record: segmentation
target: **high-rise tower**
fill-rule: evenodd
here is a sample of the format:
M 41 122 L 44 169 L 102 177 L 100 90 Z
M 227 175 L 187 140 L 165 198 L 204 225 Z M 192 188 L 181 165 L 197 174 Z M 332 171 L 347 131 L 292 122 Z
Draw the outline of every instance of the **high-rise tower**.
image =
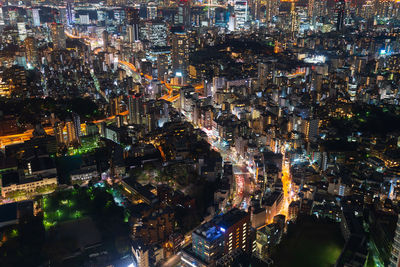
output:
M 346 5 L 345 0 L 335 0 L 335 4 L 336 20 L 336 30 L 338 31 L 342 31 L 344 28 L 345 13 Z
M 186 32 L 184 31 L 175 31 L 172 35 L 172 52 L 171 50 L 172 64 L 173 74 L 178 77 L 186 77 L 187 73 L 189 57 L 189 45 L 188 36 Z
M 53 43 L 53 49 L 56 50 L 62 50 L 66 49 L 66 36 L 64 30 L 64 25 L 60 23 L 52 23 L 50 27 L 51 31 L 51 36 Z
M 129 42 L 131 43 L 135 42 L 139 40 L 139 21 L 140 23 L 139 14 L 139 10 L 134 8 L 129 7 L 125 9 L 126 20 L 127 28 L 127 33 Z

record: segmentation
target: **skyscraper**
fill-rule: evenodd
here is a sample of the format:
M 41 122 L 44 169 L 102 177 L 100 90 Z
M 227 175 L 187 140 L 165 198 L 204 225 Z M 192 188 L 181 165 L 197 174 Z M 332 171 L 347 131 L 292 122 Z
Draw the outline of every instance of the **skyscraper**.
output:
M 74 113 L 72 115 L 76 134 L 79 141 L 80 136 L 82 135 L 81 128 L 80 116 L 78 114 Z
M 265 7 L 265 19 L 260 18 L 262 22 L 271 23 L 273 18 L 273 17 L 277 15 L 279 11 L 279 2 L 276 0 L 266 0 L 262 2 L 264 7 Z
M 248 19 L 248 4 L 247 0 L 236 0 L 234 4 L 234 11 L 236 19 L 236 27 L 240 29 L 241 28 L 243 28 Z
M 142 122 L 141 117 L 143 108 L 142 99 L 142 94 L 133 92 L 131 91 L 128 96 L 128 101 L 129 107 L 128 105 L 129 113 L 129 123 L 132 124 L 141 124 Z
M 106 51 L 107 51 L 107 48 L 109 44 L 109 38 L 108 33 L 105 29 L 102 34 L 103 44 L 103 50 Z
M 345 11 L 346 5 L 345 0 L 335 0 L 335 4 L 336 20 L 336 29 L 337 31 L 341 31 L 344 29 Z
M 71 3 L 69 2 L 67 2 L 66 11 L 67 21 L 68 25 L 72 25 L 74 22 L 73 8 Z
M 59 23 L 52 23 L 50 27 L 51 31 L 51 36 L 53 43 L 53 49 L 56 50 L 62 50 L 66 49 L 66 36 L 64 30 L 64 25 Z
M 139 10 L 134 8 L 129 7 L 125 9 L 125 15 L 127 27 L 127 34 L 129 43 L 133 43 L 139 40 L 139 21 L 140 23 L 139 14 Z
M 173 32 L 171 37 L 172 43 L 172 50 L 171 54 L 172 60 L 172 64 L 173 74 L 177 77 L 184 77 L 184 79 L 187 75 L 187 71 L 189 58 L 189 45 L 188 36 L 186 32 L 177 30 L 179 31 L 177 31 Z
M 174 24 L 177 25 L 182 25 L 186 28 L 190 28 L 191 24 L 191 12 L 190 1 L 186 0 L 180 0 L 179 4 L 178 5 L 178 11 L 176 16 L 175 17 Z
M 392 252 L 389 265 L 391 267 L 396 267 L 400 266 L 400 214 L 399 214 L 396 228 L 395 233 L 394 239 L 392 245 Z
M 34 37 L 27 37 L 24 42 L 25 47 L 26 59 L 28 65 L 33 66 L 37 65 L 38 61 L 38 57 L 36 45 L 36 41 Z
M 147 7 L 147 19 L 150 19 L 151 20 L 156 18 L 157 16 L 157 6 L 154 2 L 150 2 Z
M 157 55 L 157 68 L 158 80 L 162 81 L 165 80 L 166 80 L 166 76 L 168 73 L 168 56 L 165 54 L 159 54 L 161 55 Z
M 69 119 L 69 120 L 66 121 L 67 140 L 67 145 L 70 146 L 74 144 L 78 144 L 79 142 L 79 141 L 75 125 L 74 126 L 74 122 Z
M 25 39 L 26 39 L 27 35 L 26 25 L 25 22 L 18 22 L 17 24 L 19 39 L 22 43 Z
M 145 22 L 141 29 L 141 35 L 140 39 L 149 41 L 153 47 L 160 47 L 167 46 L 167 26 L 165 22 L 161 19 L 155 19 L 153 20 L 149 20 Z
M 60 122 L 56 122 L 54 125 L 54 134 L 56 138 L 57 145 L 59 145 L 59 146 L 65 143 L 63 132 L 64 126 L 64 124 Z
M 40 27 L 41 23 L 40 20 L 39 9 L 34 9 L 32 10 L 33 26 L 36 27 Z

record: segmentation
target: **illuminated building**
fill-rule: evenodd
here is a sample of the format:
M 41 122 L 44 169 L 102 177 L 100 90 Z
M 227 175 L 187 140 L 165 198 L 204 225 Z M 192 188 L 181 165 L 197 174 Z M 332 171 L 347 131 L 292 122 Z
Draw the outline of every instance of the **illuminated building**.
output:
M 156 19 L 152 20 L 149 20 L 144 22 L 143 27 L 142 26 L 140 30 L 141 36 L 140 40 L 148 40 L 150 43 L 152 47 L 162 47 L 167 46 L 167 26 L 165 22 L 161 19 Z
M 127 0 L 115 0 L 115 5 L 120 6 L 125 6 L 127 4 Z
M 262 227 L 263 228 L 257 230 L 256 237 L 256 253 L 259 258 L 266 260 L 271 254 L 272 248 L 277 245 L 280 241 L 283 233 L 283 229 L 281 229 L 277 223 L 273 223 Z
M 89 14 L 80 14 L 79 17 L 79 24 L 82 25 L 89 25 L 90 23 L 90 21 Z
M 0 78 L 0 97 L 9 97 L 11 94 L 10 86 L 8 82 L 2 80 L 4 79 Z
M 3 88 L 3 93 L 10 95 L 11 94 L 15 93 L 21 95 L 25 93 L 27 89 L 26 71 L 25 68 L 20 66 L 14 65 L 13 67 L 6 69 L 1 73 L 0 74 L 2 78 Z M 6 86 L 4 85 L 8 84 L 8 90 Z
M 10 193 L 18 191 L 21 191 L 27 194 L 33 194 L 37 193 L 36 190 L 41 187 L 48 186 L 54 186 L 56 187 L 58 183 L 56 178 L 31 178 L 27 179 L 23 179 L 25 180 L 21 183 L 19 182 L 5 184 L 3 180 L 2 179 L 2 184 L 1 191 L 2 197 L 6 198 Z
M 120 104 L 122 100 L 122 96 L 118 96 L 120 97 L 114 97 L 110 99 L 110 110 L 111 116 L 115 116 L 119 114 L 120 112 Z
M 26 39 L 27 35 L 26 25 L 25 22 L 18 22 L 17 25 L 19 37 L 19 40 L 22 42 Z
M 283 13 L 281 10 L 280 13 L 285 14 L 285 18 L 288 15 L 290 15 L 290 28 L 289 28 L 293 38 L 295 37 L 295 33 L 298 32 L 299 24 L 298 20 L 298 16 L 296 8 L 296 4 L 297 0 L 284 0 L 280 2 L 283 3 L 286 8 L 283 8 Z M 281 4 L 280 9 L 282 6 Z
M 126 8 L 125 11 L 125 16 L 127 27 L 127 31 L 128 39 L 129 43 L 133 43 L 139 40 L 139 20 L 140 22 L 139 15 L 139 10 L 134 8 Z
M 67 20 L 68 25 L 72 25 L 74 22 L 73 6 L 72 5 L 70 2 L 67 2 L 67 7 L 65 8 L 67 8 L 66 12 Z
M 144 244 L 140 241 L 139 240 L 135 240 L 132 245 L 131 247 L 132 253 L 133 254 L 136 265 L 134 266 L 139 267 L 148 267 L 150 266 L 149 259 L 149 247 Z
M 277 0 L 265 0 L 264 4 L 265 8 L 265 18 L 261 21 L 265 21 L 267 23 L 271 23 L 274 17 L 278 14 L 279 10 L 279 1 Z
M 70 174 L 71 183 L 74 184 L 79 184 L 83 182 L 86 182 L 99 177 L 99 174 L 95 165 L 93 165 L 91 166 L 81 167 L 80 169 L 73 171 Z
M 223 252 L 223 232 L 215 225 L 213 225 L 213 221 L 202 225 L 193 231 L 192 236 L 192 249 L 195 254 L 202 260 L 208 263 L 210 263 L 218 259 Z
M 266 209 L 266 221 L 268 222 L 272 222 L 273 218 L 280 213 L 281 208 L 283 204 L 283 198 L 284 196 L 282 192 L 274 191 L 263 203 Z
M 66 49 L 66 36 L 64 30 L 64 25 L 59 23 L 52 23 L 50 27 L 51 31 L 51 36 L 53 43 L 53 49 L 56 50 L 62 50 Z
M 3 10 L 1 6 L 0 8 L 0 26 L 4 26 L 5 24 Z
M 143 122 L 142 121 L 141 117 L 143 108 L 142 101 L 142 94 L 138 93 L 130 92 L 128 96 L 128 100 L 129 118 L 129 123 L 132 124 L 140 124 Z
M 33 9 L 32 12 L 33 22 L 33 26 L 36 27 L 40 27 L 41 24 L 39 12 L 39 9 Z
M 288 220 L 296 220 L 297 217 L 300 210 L 300 202 L 298 201 L 294 201 L 289 204 L 288 213 Z
M 236 17 L 233 15 L 232 14 L 229 18 L 228 25 L 228 30 L 230 31 L 234 31 L 236 28 Z
M 72 118 L 73 116 L 73 121 L 75 129 L 78 139 L 82 135 L 81 128 L 80 116 L 78 114 L 74 113 L 73 112 Z
M 18 13 L 16 9 L 10 9 L 12 10 L 8 10 L 8 14 L 9 22 L 10 25 L 15 25 L 17 23 Z
M 74 144 L 75 144 L 79 143 L 79 139 L 78 135 L 77 130 L 73 121 L 69 120 L 66 121 L 67 140 L 67 144 L 70 146 Z
M 149 2 L 147 6 L 147 19 L 153 20 L 154 19 L 157 17 L 157 5 L 153 2 Z
M 391 0 L 378 0 L 375 2 L 376 14 L 376 15 L 382 18 L 388 18 L 392 17 L 393 13 L 392 13 L 394 10 L 393 5 L 395 1 Z
M 36 41 L 34 37 L 27 37 L 24 42 L 26 55 L 26 62 L 32 66 L 36 66 L 38 62 L 38 57 L 36 45 Z
M 345 0 L 335 0 L 335 4 L 336 20 L 336 30 L 338 31 L 342 31 L 344 28 L 344 24 L 345 16 L 346 12 L 345 11 L 346 5 Z
M 169 60 L 169 56 L 165 54 L 160 54 L 158 55 L 157 56 L 157 68 L 158 80 L 162 81 L 166 80 L 166 76 L 168 73 Z
M 185 31 L 178 31 L 173 33 L 171 37 L 172 45 L 171 58 L 172 56 L 172 64 L 173 76 L 186 78 L 185 77 L 187 76 L 187 72 L 189 60 L 189 46 L 188 37 Z
M 317 119 L 314 119 L 310 120 L 306 120 L 303 125 L 304 125 L 303 132 L 305 134 L 305 138 L 308 142 L 311 139 L 316 138 L 318 135 L 319 124 L 319 120 Z
M 245 24 L 248 20 L 248 3 L 247 1 L 237 0 L 234 4 L 234 10 L 236 21 L 236 28 L 243 28 Z
M 107 50 L 109 43 L 109 38 L 108 33 L 105 29 L 105 32 L 104 30 L 102 34 L 103 44 L 103 50 L 106 51 L 107 51 Z
M 308 10 L 307 10 L 308 12 L 307 13 L 309 18 L 313 18 L 315 13 L 314 12 L 314 8 L 315 0 L 308 0 L 308 6 L 307 4 Z
M 250 239 L 250 230 L 251 226 L 250 221 L 250 214 L 241 210 L 234 208 L 226 213 L 215 217 L 209 222 L 203 224 L 197 228 L 192 233 L 192 246 L 191 250 L 182 249 L 182 262 L 183 266 L 207 266 L 214 263 L 225 255 L 233 255 L 238 251 L 251 252 Z M 199 265 L 190 265 L 194 262 Z
M 372 0 L 368 0 L 363 3 L 361 11 L 361 16 L 366 19 L 372 19 L 374 15 L 374 1 Z
M 189 28 L 191 25 L 191 14 L 190 1 L 186 0 L 180 0 L 178 6 L 178 11 L 176 16 L 175 17 L 174 25 L 182 25 L 186 28 Z
M 394 238 L 392 245 L 392 251 L 390 261 L 389 267 L 396 267 L 400 265 L 400 214 L 399 214 L 396 228 Z
M 60 122 L 56 122 L 54 126 L 54 132 L 56 139 L 57 144 L 60 145 L 65 143 L 63 132 L 64 126 L 64 124 Z

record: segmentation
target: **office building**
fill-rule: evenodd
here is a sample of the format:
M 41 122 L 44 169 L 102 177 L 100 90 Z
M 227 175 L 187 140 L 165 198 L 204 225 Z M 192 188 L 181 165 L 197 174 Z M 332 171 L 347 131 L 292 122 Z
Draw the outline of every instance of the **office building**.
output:
M 245 252 L 250 252 L 251 250 L 249 237 L 250 235 L 250 230 L 251 226 L 250 221 L 250 214 L 241 210 L 237 209 L 233 209 L 228 212 L 217 219 L 217 224 L 219 228 L 224 234 L 224 254 L 230 253 L 235 250 L 239 249 Z
M 148 2 L 147 11 L 147 19 L 152 20 L 156 18 L 157 16 L 157 6 L 154 2 L 150 2 L 149 4 Z
M 25 39 L 26 39 L 27 35 L 26 25 L 25 22 L 18 22 L 17 24 L 19 39 L 22 43 Z
M 34 37 L 27 37 L 24 42 L 25 47 L 26 59 L 28 66 L 36 66 L 38 63 L 38 56 L 36 44 L 36 41 Z
M 172 56 L 172 66 L 173 76 L 180 77 L 184 77 L 184 79 L 187 75 L 187 72 L 189 60 L 189 45 L 188 36 L 186 32 L 182 31 L 177 31 L 173 33 L 171 37 L 172 45 L 171 58 Z
M 213 264 L 225 255 L 233 255 L 238 251 L 247 252 L 251 252 L 250 239 L 250 214 L 241 210 L 234 208 L 226 213 L 215 217 L 209 222 L 203 224 L 194 230 L 192 234 L 192 248 L 190 249 L 186 248 L 182 250 L 182 262 L 183 266 L 208 266 Z
M 66 11 L 67 21 L 68 25 L 72 25 L 74 22 L 73 6 L 72 5 L 70 2 L 67 2 Z
M 129 122 L 131 124 L 140 124 L 142 123 L 142 119 L 141 119 L 143 107 L 142 100 L 142 94 L 138 93 L 130 92 L 128 96 Z
M 236 21 L 236 28 L 240 29 L 243 28 L 244 28 L 245 24 L 248 20 L 248 12 L 249 14 L 248 6 L 248 2 L 245 0 L 236 0 L 234 4 L 234 10 Z
M 192 249 L 195 254 L 202 260 L 208 263 L 215 261 L 222 255 L 223 251 L 223 237 L 224 233 L 215 225 L 211 222 L 212 223 L 207 223 L 202 225 L 195 230 L 192 234 Z
M 57 145 L 59 146 L 65 143 L 63 131 L 64 127 L 64 124 L 61 122 L 56 122 L 54 126 L 54 134 L 56 138 Z
M 162 81 L 166 80 L 166 76 L 168 73 L 169 60 L 169 56 L 165 54 L 160 54 L 158 55 L 157 56 L 157 70 L 158 80 Z
M 344 28 L 344 23 L 346 12 L 346 4 L 345 0 L 335 0 L 335 4 L 336 20 L 336 30 L 338 31 L 342 31 Z
M 75 145 L 79 143 L 79 137 L 77 131 L 77 130 L 73 121 L 69 120 L 67 120 L 66 123 L 67 138 L 67 142 L 68 146 Z
M 56 50 L 62 50 L 66 49 L 66 36 L 64 30 L 64 25 L 59 23 L 54 23 L 50 25 L 51 32 L 51 36 L 53 44 L 53 49 Z
M 102 35 L 103 43 L 103 50 L 106 51 L 107 51 L 107 49 L 109 45 L 109 35 L 107 31 L 105 31 L 107 30 L 103 31 Z
M 178 5 L 178 11 L 175 17 L 174 24 L 183 26 L 186 28 L 190 28 L 191 26 L 191 12 L 190 1 L 185 1 L 187 2 L 181 1 Z
M 125 16 L 127 27 L 127 34 L 129 43 L 133 43 L 139 40 L 139 21 L 140 23 L 139 14 L 139 10 L 134 8 L 129 7 L 125 9 Z
M 133 240 L 131 247 L 132 253 L 134 257 L 134 260 L 136 264 L 136 265 L 133 266 L 142 267 L 148 267 L 150 266 L 149 259 L 150 248 L 144 244 L 141 240 L 135 240 L 134 242 Z
M 389 267 L 396 267 L 400 266 L 400 215 L 399 213 L 394 238 L 392 245 L 392 251 L 390 261 Z
M 152 19 L 154 20 L 149 20 L 144 22 L 143 25 L 140 30 L 141 35 L 140 39 L 149 41 L 152 47 L 162 47 L 167 46 L 167 26 L 165 22 L 161 19 Z
M 76 133 L 79 139 L 80 136 L 82 136 L 81 127 L 80 116 L 78 114 L 74 113 L 73 112 L 72 118 L 73 116 L 73 121 Z
M 32 9 L 32 13 L 33 25 L 35 27 L 40 27 L 41 24 L 39 12 L 39 9 Z

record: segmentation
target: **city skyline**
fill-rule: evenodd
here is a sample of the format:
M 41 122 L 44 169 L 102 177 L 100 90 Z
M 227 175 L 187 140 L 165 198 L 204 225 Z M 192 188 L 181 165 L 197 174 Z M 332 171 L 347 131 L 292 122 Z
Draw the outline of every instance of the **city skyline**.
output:
M 400 178 L 400 0 L 189 0 L 167 1 L 101 0 L 0 0 L 0 262 L 6 266 L 119 266 L 127 267 L 171 266 L 400 266 Z

